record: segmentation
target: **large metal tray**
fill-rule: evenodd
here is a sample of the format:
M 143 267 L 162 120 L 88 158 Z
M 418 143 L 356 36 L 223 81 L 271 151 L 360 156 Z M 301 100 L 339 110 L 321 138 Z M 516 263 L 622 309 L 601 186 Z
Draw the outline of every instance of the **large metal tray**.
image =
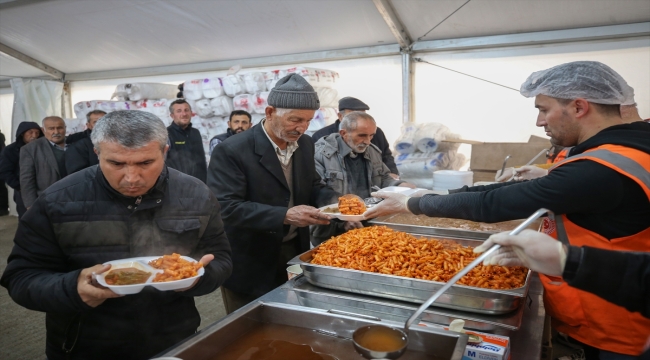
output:
M 323 288 L 310 284 L 304 276 L 300 275 L 290 280 L 286 285 L 296 293 L 298 302 L 304 306 L 331 311 L 341 311 L 375 316 L 382 319 L 400 322 L 404 322 L 418 309 L 416 304 L 389 299 L 363 295 Z M 512 332 L 517 330 L 521 327 L 525 305 L 512 312 L 506 314 L 496 315 L 481 314 L 449 309 L 431 307 L 425 310 L 420 320 L 421 323 L 447 326 L 455 319 L 465 319 L 465 329 L 500 335 L 510 336 Z M 529 304 L 532 300 L 528 297 L 525 304 Z
M 351 340 L 352 334 L 358 327 L 374 324 L 381 324 L 401 328 L 404 324 L 356 314 L 334 314 L 326 311 L 279 303 L 266 303 L 258 301 L 249 304 L 218 322 L 211 325 L 162 354 L 158 357 L 175 357 L 186 360 L 210 360 L 219 358 L 222 350 L 235 341 L 265 323 L 284 325 L 304 329 L 299 338 L 282 338 L 282 334 L 271 334 L 270 339 L 287 341 L 299 344 L 305 343 L 311 346 L 315 351 L 333 356 L 341 360 L 362 358 L 355 351 Z M 406 353 L 399 359 L 408 360 L 430 359 L 439 360 L 461 360 L 467 341 L 467 335 L 440 329 L 414 326 L 409 329 L 409 340 Z
M 447 237 L 465 239 L 485 240 L 498 231 L 486 231 L 470 230 L 455 228 L 425 226 L 421 225 L 407 224 L 400 222 L 396 222 L 395 218 L 408 216 L 404 214 L 396 214 L 378 218 L 368 221 L 372 225 L 378 225 L 385 226 L 400 231 L 409 233 L 427 235 L 442 237 Z M 529 228 L 536 230 L 541 226 L 541 220 L 540 220 L 533 223 Z M 522 221 L 511 221 L 512 225 L 512 230 Z M 416 215 L 409 215 L 414 217 Z
M 314 285 L 332 289 L 385 298 L 422 304 L 436 291 L 443 286 L 444 282 L 438 282 L 362 271 L 321 265 L 311 264 L 315 248 L 293 258 L 288 264 L 300 264 L 304 275 L 309 282 Z M 432 305 L 452 309 L 485 314 L 504 314 L 518 309 L 520 305 L 527 295 L 531 272 L 529 270 L 524 286 L 518 289 L 504 290 L 487 289 L 455 284 Z M 448 239 L 456 242 L 464 246 L 478 246 L 483 240 L 464 239 Z M 434 237 L 415 234 L 424 238 L 434 238 Z

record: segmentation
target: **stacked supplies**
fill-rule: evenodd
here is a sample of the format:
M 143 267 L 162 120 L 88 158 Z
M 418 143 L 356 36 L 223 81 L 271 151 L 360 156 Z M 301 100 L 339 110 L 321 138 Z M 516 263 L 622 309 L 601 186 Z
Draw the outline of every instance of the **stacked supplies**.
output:
M 176 85 L 163 84 L 159 83 L 128 83 L 117 85 L 116 89 L 111 97 L 111 99 L 115 98 L 120 101 L 136 101 L 146 99 L 156 99 L 175 98 L 178 90 Z
M 437 123 L 425 123 L 421 124 L 407 124 L 402 127 L 401 135 L 394 144 L 396 152 L 395 161 L 400 174 L 400 178 L 422 188 L 431 189 L 433 185 L 433 173 L 440 170 L 459 170 L 466 162 L 465 155 L 457 153 L 459 143 L 448 143 L 441 140 L 453 138 L 460 138 L 458 134 L 453 134 L 447 126 Z

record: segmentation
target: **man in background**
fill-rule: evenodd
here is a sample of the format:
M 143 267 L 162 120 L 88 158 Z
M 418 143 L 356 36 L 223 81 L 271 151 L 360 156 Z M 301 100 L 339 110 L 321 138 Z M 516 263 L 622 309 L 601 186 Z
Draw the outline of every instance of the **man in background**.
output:
M 65 151 L 67 147 L 65 140 L 66 126 L 64 121 L 61 117 L 55 116 L 50 116 L 43 119 L 42 124 L 42 130 L 45 136 L 29 143 L 20 150 L 20 183 L 22 198 L 25 206 L 28 210 L 43 191 L 57 181 L 65 177 L 67 173 L 65 166 Z
M 167 154 L 167 165 L 188 175 L 193 176 L 205 183 L 207 175 L 207 167 L 202 138 L 200 132 L 192 127 L 191 121 L 192 115 L 192 111 L 190 106 L 185 99 L 179 99 L 172 102 L 169 107 L 171 117 L 173 121 L 171 125 L 167 127 L 169 136 L 170 148 Z
M 250 114 L 246 111 L 242 110 L 235 110 L 231 112 L 229 117 L 228 126 L 226 133 L 220 134 L 213 137 L 210 141 L 210 156 L 214 148 L 218 144 L 231 136 L 242 132 L 248 130 L 251 126 L 251 122 L 252 118 Z
M 3 179 L 0 177 L 0 216 L 4 216 L 9 214 L 8 191 L 8 190 Z M 0 156 L 2 156 L 2 152 L 5 147 L 5 136 L 0 129 Z
M 20 219 L 26 211 L 22 198 L 20 184 L 20 150 L 23 146 L 43 136 L 40 126 L 35 122 L 21 122 L 16 131 L 16 141 L 5 148 L 0 155 L 0 178 L 8 185 L 14 189 L 13 199 L 16 204 L 16 209 Z
M 373 117 L 361 111 L 347 113 L 341 121 L 339 133 L 334 133 L 326 136 L 317 141 L 315 145 L 315 160 L 316 170 L 326 184 L 339 194 L 354 194 L 364 199 L 370 197 L 373 185 L 380 188 L 391 186 L 401 186 L 415 188 L 414 185 L 391 178 L 389 168 L 382 162 L 381 151 L 371 142 L 378 129 Z M 364 227 L 363 222 L 332 220 L 329 225 L 314 226 L 310 228 L 312 245 L 316 246 L 334 236 L 338 236 L 351 229 Z
M 313 143 L 330 134 L 338 133 L 340 129 L 340 124 L 344 116 L 351 112 L 356 111 L 366 112 L 369 108 L 369 106 L 357 98 L 351 97 L 343 97 L 339 102 L 338 120 L 334 123 L 323 128 L 315 132 L 312 136 Z M 382 157 L 382 161 L 384 162 L 391 172 L 391 176 L 395 179 L 399 179 L 399 173 L 387 140 L 382 130 L 377 126 L 377 131 L 371 142 L 380 150 Z
M 76 133 L 69 135 L 66 140 L 66 144 L 72 144 L 80 140 L 85 138 L 89 138 L 92 130 L 97 121 L 107 113 L 101 110 L 94 110 L 86 114 L 87 121 L 86 130 Z
M 94 110 L 86 115 L 88 120 L 87 124 L 87 128 L 85 131 L 68 136 L 66 142 L 70 145 L 66 152 L 65 162 L 67 174 L 71 174 L 75 172 L 97 164 L 98 164 L 98 157 L 94 150 L 91 138 L 90 136 L 97 121 L 107 113 L 100 110 Z M 75 140 L 70 140 L 77 135 L 79 138 Z

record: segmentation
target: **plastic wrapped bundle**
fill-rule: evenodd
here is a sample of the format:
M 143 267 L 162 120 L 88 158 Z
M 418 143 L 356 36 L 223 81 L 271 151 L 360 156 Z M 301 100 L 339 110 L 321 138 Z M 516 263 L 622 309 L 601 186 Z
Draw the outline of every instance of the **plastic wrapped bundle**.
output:
M 252 72 L 250 73 L 242 74 L 240 77 L 243 84 L 246 92 L 251 94 L 259 92 L 266 91 L 266 85 L 264 73 L 260 72 Z
M 449 128 L 444 125 L 437 123 L 423 123 L 418 126 L 418 130 L 413 139 L 414 144 L 419 151 L 424 152 L 429 152 L 436 151 L 440 143 L 445 137 L 448 132 L 449 134 Z
M 206 118 L 215 116 L 215 114 L 212 108 L 211 103 L 209 99 L 204 99 L 196 101 L 194 110 L 195 112 L 199 117 Z
M 270 93 L 265 91 L 263 92 L 259 92 L 253 95 L 253 100 L 251 108 L 252 108 L 252 112 L 260 114 L 265 114 L 265 110 L 268 105 L 267 100 L 269 94 Z
M 418 128 L 417 124 L 404 124 L 401 129 L 401 134 L 398 138 L 394 144 L 395 151 L 400 154 L 408 154 L 413 153 L 416 149 L 414 142 L 414 138 L 417 132 Z
M 83 118 L 65 119 L 64 120 L 66 127 L 66 135 L 68 135 L 79 132 L 84 131 L 86 128 L 87 120 L 84 115 L 84 117 Z
M 201 87 L 202 93 L 204 98 L 208 98 L 210 99 L 215 98 L 224 94 L 224 90 L 222 86 L 219 78 L 206 78 L 202 80 Z
M 193 80 L 187 81 L 183 84 L 183 97 L 187 100 L 200 100 L 203 96 L 203 86 L 202 88 L 203 79 L 197 79 Z
M 214 116 L 218 116 L 223 117 L 229 116 L 232 111 L 234 110 L 233 105 L 233 101 L 231 97 L 225 96 L 220 96 L 210 100 L 210 105 L 212 109 Z
M 128 83 L 126 84 L 119 84 L 116 89 L 112 97 L 116 97 L 120 100 L 125 100 L 136 101 L 144 99 L 157 99 L 176 98 L 177 92 L 177 86 L 173 85 L 157 83 Z
M 439 170 L 446 169 L 449 162 L 449 158 L 446 153 L 438 152 L 421 153 L 416 152 L 411 154 L 401 154 L 395 157 L 395 161 L 398 169 L 401 175 L 416 178 L 424 178 L 432 176 L 433 172 Z
M 330 88 L 322 87 L 316 87 L 315 90 L 317 92 L 321 107 L 328 108 L 334 108 L 338 106 L 338 91 L 334 89 Z
M 228 119 L 227 117 L 221 117 L 217 116 L 210 118 L 202 119 L 202 123 L 204 128 L 205 128 L 210 139 L 215 136 L 226 132 L 228 127 L 227 123 Z
M 237 95 L 244 93 L 244 85 L 240 80 L 239 76 L 235 75 L 228 75 L 220 79 L 224 90 L 225 94 L 231 97 L 235 97 Z
M 278 80 L 279 80 L 287 74 L 286 70 L 273 70 L 264 73 L 264 76 L 267 90 L 272 90 L 275 86 Z
M 447 152 L 457 151 L 461 144 L 452 142 L 441 141 L 438 146 L 438 151 Z M 450 133 L 446 133 L 444 138 L 443 139 L 443 140 L 448 139 L 459 139 L 462 137 L 458 134 Z
M 246 111 L 250 113 L 254 111 L 252 111 L 253 104 L 255 100 L 254 95 L 248 94 L 242 94 L 235 96 L 233 99 L 233 108 L 236 110 L 242 110 Z

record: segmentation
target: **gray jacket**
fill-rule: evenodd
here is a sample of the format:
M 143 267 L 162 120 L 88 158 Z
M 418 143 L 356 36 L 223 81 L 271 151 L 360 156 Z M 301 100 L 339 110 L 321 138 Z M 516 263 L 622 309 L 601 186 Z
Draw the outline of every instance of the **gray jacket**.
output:
M 58 166 L 57 161 L 54 155 L 51 143 L 45 137 L 41 137 L 20 148 L 20 179 L 21 193 L 24 204 L 27 208 L 31 207 L 41 193 L 52 184 L 61 179 Z
M 348 173 L 346 169 L 344 158 L 353 151 L 344 141 L 340 134 L 334 133 L 322 138 L 315 143 L 315 160 L 316 170 L 329 187 L 341 194 L 348 194 Z M 395 180 L 391 177 L 389 168 L 383 163 L 381 152 L 372 142 L 363 155 L 367 162 L 366 162 L 369 178 L 369 187 L 376 186 L 383 188 L 389 186 L 395 186 L 400 184 L 404 181 Z
M 315 144 L 315 165 L 318 173 L 326 184 L 335 191 L 342 195 L 350 193 L 348 180 L 349 176 L 344 159 L 352 150 L 344 141 L 339 133 L 334 133 L 318 140 Z M 372 142 L 363 155 L 366 160 L 367 172 L 369 177 L 368 181 L 369 187 L 376 186 L 383 188 L 389 186 L 395 186 L 400 184 L 404 181 L 395 180 L 391 177 L 389 168 L 383 163 L 381 152 Z M 315 226 L 310 227 L 311 242 L 315 246 L 327 240 L 333 236 L 341 235 L 344 231 L 344 223 L 339 221 L 331 221 L 329 225 Z

